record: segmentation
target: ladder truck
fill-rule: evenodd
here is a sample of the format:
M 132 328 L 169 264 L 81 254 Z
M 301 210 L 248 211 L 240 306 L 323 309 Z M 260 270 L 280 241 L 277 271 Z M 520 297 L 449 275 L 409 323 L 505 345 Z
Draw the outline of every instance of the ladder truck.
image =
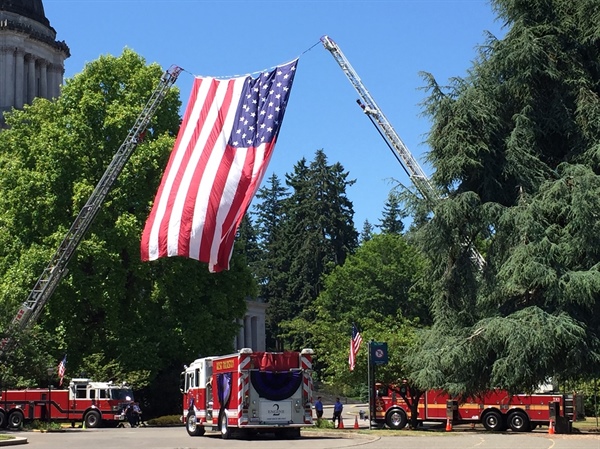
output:
M 25 330 L 35 324 L 39 318 L 44 306 L 52 295 L 58 285 L 68 272 L 67 266 L 83 237 L 90 227 L 108 193 L 138 144 L 143 138 L 144 133 L 154 114 L 169 90 L 175 82 L 182 70 L 179 66 L 171 66 L 162 76 L 158 85 L 147 102 L 130 131 L 118 150 L 89 198 L 78 214 L 54 255 L 31 290 L 27 299 L 22 304 L 8 329 L 7 336 L 0 341 L 0 356 L 9 351 L 14 343 L 14 333 Z
M 442 199 L 419 164 L 378 106 L 354 69 L 339 47 L 329 36 L 325 35 L 321 39 L 322 44 L 333 56 L 360 97 L 357 103 L 369 118 L 404 169 L 415 187 L 431 205 Z M 472 261 L 480 270 L 486 265 L 483 257 L 471 244 L 467 243 Z

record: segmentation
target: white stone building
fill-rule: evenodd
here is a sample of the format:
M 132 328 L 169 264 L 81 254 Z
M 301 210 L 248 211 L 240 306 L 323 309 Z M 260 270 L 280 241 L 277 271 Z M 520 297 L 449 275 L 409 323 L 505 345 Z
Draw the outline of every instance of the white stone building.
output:
M 70 55 L 70 49 L 64 41 L 56 41 L 56 31 L 51 26 L 45 15 L 42 0 L 0 0 L 0 127 L 4 126 L 4 112 L 14 107 L 18 109 L 32 102 L 35 97 L 51 99 L 59 96 L 64 74 L 64 62 Z

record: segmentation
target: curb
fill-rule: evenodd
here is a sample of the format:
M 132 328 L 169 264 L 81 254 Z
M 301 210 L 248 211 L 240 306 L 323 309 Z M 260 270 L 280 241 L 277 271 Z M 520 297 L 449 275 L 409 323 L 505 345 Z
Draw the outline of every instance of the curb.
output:
M 10 446 L 24 444 L 28 444 L 28 441 L 26 437 L 12 437 L 11 439 L 1 440 L 0 441 L 0 447 L 5 446 Z

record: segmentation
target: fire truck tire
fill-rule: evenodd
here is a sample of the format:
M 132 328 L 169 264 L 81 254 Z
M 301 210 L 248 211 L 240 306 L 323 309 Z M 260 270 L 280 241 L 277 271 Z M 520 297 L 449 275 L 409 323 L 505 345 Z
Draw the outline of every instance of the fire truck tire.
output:
M 232 435 L 232 430 L 228 425 L 228 419 L 225 410 L 220 411 L 219 420 L 219 430 L 221 434 L 222 439 L 230 439 Z
M 198 425 L 194 413 L 190 412 L 187 417 L 186 424 L 186 430 L 190 436 L 201 436 L 205 434 L 205 429 L 203 425 Z
M 486 430 L 491 431 L 501 431 L 505 429 L 505 425 L 503 417 L 501 413 L 496 410 L 490 410 L 485 413 L 482 419 L 482 423 Z
M 22 412 L 17 410 L 10 412 L 10 413 L 8 417 L 8 425 L 10 429 L 18 429 L 22 427 L 24 420 L 24 416 Z
M 90 410 L 92 411 L 87 412 L 84 417 L 84 421 L 86 428 L 97 428 L 101 426 L 101 418 L 100 413 L 94 410 Z
M 7 426 L 7 422 L 6 413 L 2 410 L 0 410 L 0 429 L 2 429 L 6 427 Z
M 508 424 L 511 430 L 515 432 L 526 432 L 530 430 L 530 422 L 527 414 L 521 411 L 513 411 L 508 417 Z
M 403 429 L 407 423 L 407 415 L 403 409 L 398 408 L 396 409 L 390 409 L 386 414 L 385 420 L 387 425 L 390 429 L 397 430 Z

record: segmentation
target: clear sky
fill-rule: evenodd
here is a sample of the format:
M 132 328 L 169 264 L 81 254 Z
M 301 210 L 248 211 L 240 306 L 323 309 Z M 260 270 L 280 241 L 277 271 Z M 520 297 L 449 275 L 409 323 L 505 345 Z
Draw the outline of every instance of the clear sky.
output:
M 317 150 L 323 149 L 330 163 L 339 162 L 357 182 L 346 192 L 355 209 L 354 225 L 360 231 L 365 220 L 378 224 L 389 190 L 398 182 L 410 184 L 407 176 L 370 121 L 356 104 L 357 94 L 332 56 L 318 40 L 326 34 L 337 43 L 381 109 L 426 173 L 432 173 L 423 156 L 429 150 L 424 142 L 430 125 L 419 104 L 426 98 L 420 71 L 431 72 L 440 84 L 446 85 L 450 78 L 465 75 L 477 54 L 477 46 L 484 43 L 486 31 L 501 37 L 505 31 L 487 0 L 371 0 L 367 1 L 299 0 L 292 1 L 196 0 L 43 0 L 46 15 L 57 34 L 57 40 L 64 40 L 71 49 L 71 57 L 65 61 L 65 79 L 82 71 L 85 64 L 107 54 L 119 56 L 125 48 L 133 49 L 149 63 L 157 62 L 165 69 L 174 64 L 184 69 L 177 82 L 185 109 L 194 75 L 231 76 L 257 72 L 301 57 L 278 142 L 265 181 L 273 172 L 282 179 L 302 157 L 311 162 Z

